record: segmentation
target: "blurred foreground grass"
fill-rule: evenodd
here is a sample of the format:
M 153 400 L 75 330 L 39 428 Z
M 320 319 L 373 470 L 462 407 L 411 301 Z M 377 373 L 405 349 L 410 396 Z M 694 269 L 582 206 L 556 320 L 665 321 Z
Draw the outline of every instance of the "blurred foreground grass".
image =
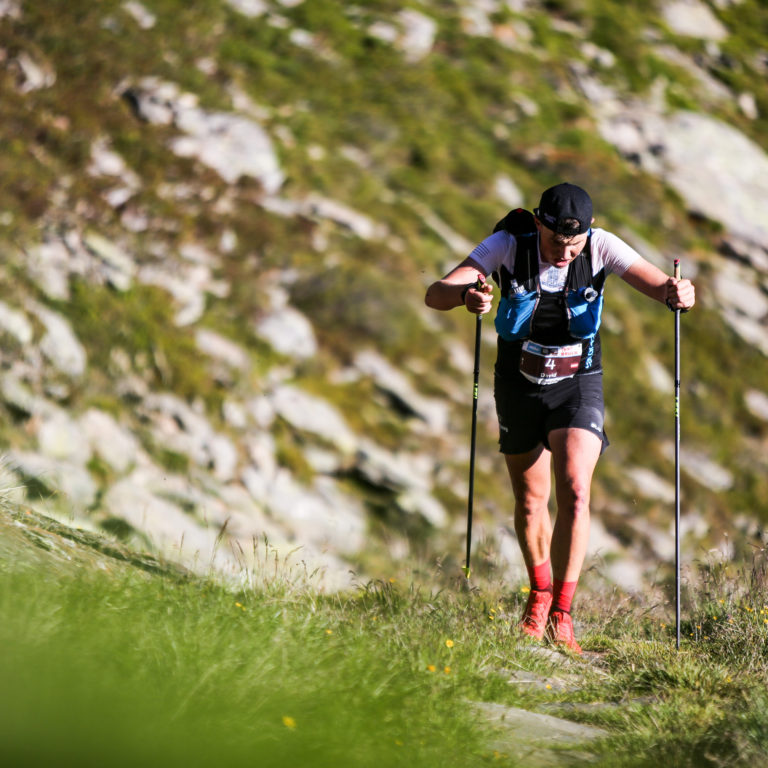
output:
M 603 728 L 609 735 L 582 754 L 585 764 L 619 766 L 757 765 L 768 756 L 768 594 L 761 552 L 751 573 L 734 574 L 721 564 L 700 565 L 697 586 L 687 594 L 683 648 L 676 653 L 668 606 L 659 594 L 641 598 L 583 592 L 578 598 L 577 615 L 586 656 L 576 660 L 517 640 L 510 631 L 526 596 L 517 584 L 513 591 L 489 584 L 437 591 L 384 578 L 345 595 L 321 595 L 287 564 L 270 562 L 270 574 L 237 591 L 95 540 L 28 512 L 10 509 L 0 513 L 0 678 L 4 690 L 0 710 L 0 757 L 4 765 L 367 766 L 528 765 L 508 733 L 500 750 L 499 733 L 481 719 L 470 702 L 490 702 L 552 714 Z M 579 765 L 579 756 L 552 751 L 552 765 Z

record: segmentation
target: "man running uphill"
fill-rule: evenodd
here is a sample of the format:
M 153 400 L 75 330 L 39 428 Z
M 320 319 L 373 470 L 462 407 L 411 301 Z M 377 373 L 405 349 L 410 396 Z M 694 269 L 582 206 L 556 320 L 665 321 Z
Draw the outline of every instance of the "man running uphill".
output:
M 612 272 L 642 293 L 674 309 L 688 310 L 695 304 L 695 288 L 688 280 L 671 278 L 643 258 L 618 237 L 600 228 L 591 229 L 593 209 L 590 195 L 579 187 L 565 182 L 546 190 L 535 213 L 535 231 L 516 236 L 502 229 L 483 240 L 465 260 L 426 290 L 426 305 L 444 311 L 463 305 L 470 313 L 485 314 L 492 308 L 492 285 L 484 279 L 493 272 L 501 291 L 495 322 L 498 338 L 494 393 L 500 429 L 500 450 L 504 455 L 515 499 L 514 526 L 532 586 L 519 627 L 522 633 L 582 652 L 574 636 L 570 609 L 588 545 L 591 479 L 599 456 L 608 444 L 603 427 L 604 411 L 599 329 L 605 279 Z M 553 467 L 557 513 L 553 528 L 548 510 Z

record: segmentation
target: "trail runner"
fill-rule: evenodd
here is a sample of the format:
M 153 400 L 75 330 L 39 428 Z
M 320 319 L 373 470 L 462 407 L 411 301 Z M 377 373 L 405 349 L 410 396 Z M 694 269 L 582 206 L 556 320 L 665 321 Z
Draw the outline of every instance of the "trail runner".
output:
M 695 303 L 695 288 L 689 280 L 671 278 L 612 233 L 593 226 L 593 205 L 589 194 L 577 185 L 562 183 L 545 190 L 535 211 L 535 232 L 515 236 L 501 229 L 482 241 L 466 259 L 426 290 L 426 305 L 441 311 L 463 306 L 471 313 L 484 314 L 491 310 L 493 288 L 486 278 L 493 273 L 498 280 L 501 294 L 495 320 L 498 339 L 494 392 L 500 431 L 500 451 L 504 455 L 515 500 L 514 527 L 530 579 L 529 598 L 518 627 L 523 634 L 582 653 L 573 631 L 571 606 L 588 545 L 591 480 L 598 458 L 609 443 L 605 434 L 601 351 L 599 331 L 605 279 L 613 273 L 642 293 L 673 309 L 689 310 Z M 553 468 L 557 513 L 553 527 L 548 509 Z

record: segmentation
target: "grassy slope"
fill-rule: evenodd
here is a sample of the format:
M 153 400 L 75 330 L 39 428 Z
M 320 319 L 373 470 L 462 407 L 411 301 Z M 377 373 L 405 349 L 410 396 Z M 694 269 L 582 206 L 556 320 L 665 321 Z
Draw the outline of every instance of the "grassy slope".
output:
M 768 593 L 764 559 L 744 582 L 716 568 L 705 569 L 702 589 L 688 596 L 682 650 L 676 653 L 672 630 L 652 596 L 639 603 L 608 594 L 581 601 L 579 615 L 587 660 L 543 656 L 509 632 L 526 596 L 520 592 L 500 598 L 498 585 L 481 581 L 472 592 L 424 588 L 390 579 L 361 586 L 356 593 L 331 598 L 318 595 L 301 571 L 273 561 L 267 546 L 252 586 L 231 592 L 211 580 L 192 578 L 112 543 L 64 527 L 6 504 L 0 515 L 0 591 L 3 697 L 0 720 L 0 753 L 8 765 L 246 765 L 362 766 L 519 765 L 520 737 L 487 727 L 468 702 L 493 702 L 577 720 L 607 729 L 608 737 L 590 747 L 601 766 L 748 766 L 765 759 L 768 722 Z M 530 683 L 508 683 L 514 674 Z

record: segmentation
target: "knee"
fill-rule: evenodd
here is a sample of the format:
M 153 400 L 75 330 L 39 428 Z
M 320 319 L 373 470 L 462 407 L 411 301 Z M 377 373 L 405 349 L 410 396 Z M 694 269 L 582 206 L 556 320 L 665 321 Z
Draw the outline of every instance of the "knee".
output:
M 528 493 L 516 495 L 515 511 L 516 515 L 519 519 L 530 520 L 537 518 L 548 513 L 548 498 L 537 494 Z
M 590 488 L 588 484 L 577 482 L 570 482 L 560 489 L 558 496 L 558 502 L 559 512 L 564 512 L 570 514 L 575 518 L 583 517 L 589 515 L 590 494 Z

